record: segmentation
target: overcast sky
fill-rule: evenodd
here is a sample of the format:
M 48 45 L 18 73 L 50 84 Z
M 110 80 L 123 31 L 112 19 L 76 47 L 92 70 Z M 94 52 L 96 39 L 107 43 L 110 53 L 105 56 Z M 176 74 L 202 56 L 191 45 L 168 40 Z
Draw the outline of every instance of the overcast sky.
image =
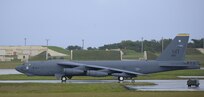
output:
M 90 46 L 95 47 L 102 46 L 105 44 L 115 43 L 119 42 L 123 40 L 139 40 L 143 37 L 148 40 L 153 39 L 159 40 L 161 37 L 168 38 L 173 38 L 179 33 L 189 33 L 192 38 L 200 39 L 200 38 L 204 37 L 204 0 L 0 0 L 0 45 L 24 45 L 24 39 L 26 36 L 28 45 L 45 45 L 46 43 L 45 39 L 49 39 L 49 45 L 61 46 L 65 48 L 69 45 L 82 45 L 82 39 L 86 40 L 85 41 L 85 48 Z

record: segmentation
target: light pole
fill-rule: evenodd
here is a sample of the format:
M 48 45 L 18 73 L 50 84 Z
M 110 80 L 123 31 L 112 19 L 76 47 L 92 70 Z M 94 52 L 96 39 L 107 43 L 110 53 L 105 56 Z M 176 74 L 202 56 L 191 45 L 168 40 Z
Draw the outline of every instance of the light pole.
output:
M 46 39 L 46 44 L 48 47 L 49 43 L 49 39 Z
M 84 39 L 82 39 L 82 50 L 84 50 Z
M 26 46 L 27 38 L 24 38 L 24 46 Z
M 163 44 L 164 46 L 163 40 L 163 36 L 162 39 L 162 53 L 163 51 L 163 46 L 164 48 Z
M 143 37 L 140 39 L 142 40 L 141 43 L 141 53 L 143 53 L 143 47 L 144 49 L 143 44 Z
M 48 58 L 48 51 L 49 39 L 46 39 L 46 46 L 47 44 L 46 53 L 46 61 Z

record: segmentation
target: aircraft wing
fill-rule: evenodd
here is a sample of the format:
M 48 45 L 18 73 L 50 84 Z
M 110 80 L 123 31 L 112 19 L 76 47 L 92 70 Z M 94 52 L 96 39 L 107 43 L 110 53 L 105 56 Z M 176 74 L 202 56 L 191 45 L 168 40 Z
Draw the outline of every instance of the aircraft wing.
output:
M 189 66 L 187 65 L 181 65 L 183 64 L 180 65 L 176 64 L 178 65 L 166 64 L 162 64 L 164 65 L 159 65 L 160 67 L 167 68 L 187 68 Z
M 62 63 L 58 63 L 58 65 L 63 66 L 65 68 L 74 68 L 79 67 L 83 68 L 84 71 L 90 70 L 94 70 L 98 71 L 96 70 L 106 72 L 110 74 L 122 73 L 126 75 L 144 75 L 141 73 L 135 72 L 119 69 L 113 68 L 101 66 L 94 65 L 84 64 L 73 62 L 60 62 Z

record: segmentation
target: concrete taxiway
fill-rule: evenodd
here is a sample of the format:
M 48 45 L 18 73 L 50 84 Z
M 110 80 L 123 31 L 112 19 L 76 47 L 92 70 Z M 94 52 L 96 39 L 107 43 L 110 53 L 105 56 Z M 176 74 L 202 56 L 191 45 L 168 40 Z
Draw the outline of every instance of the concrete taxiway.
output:
M 23 74 L 19 72 L 14 69 L 0 69 L 0 75 L 4 75 L 13 74 Z
M 200 82 L 200 86 L 198 87 L 193 87 L 195 86 L 189 87 L 185 84 L 187 84 L 187 80 L 138 80 L 135 82 L 149 82 L 157 84 L 158 85 L 146 86 L 130 86 L 132 85 L 126 86 L 126 87 L 130 89 L 141 91 L 204 91 L 204 80 L 199 80 Z

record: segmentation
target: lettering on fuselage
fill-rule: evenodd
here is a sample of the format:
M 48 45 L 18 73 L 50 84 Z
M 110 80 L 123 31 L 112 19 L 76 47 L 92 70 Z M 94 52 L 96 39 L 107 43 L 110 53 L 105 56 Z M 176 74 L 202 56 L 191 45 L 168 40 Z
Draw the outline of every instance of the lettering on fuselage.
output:
M 176 57 L 174 56 L 178 55 L 180 50 L 178 49 L 174 49 L 173 51 L 172 49 L 172 53 L 171 56 Z

